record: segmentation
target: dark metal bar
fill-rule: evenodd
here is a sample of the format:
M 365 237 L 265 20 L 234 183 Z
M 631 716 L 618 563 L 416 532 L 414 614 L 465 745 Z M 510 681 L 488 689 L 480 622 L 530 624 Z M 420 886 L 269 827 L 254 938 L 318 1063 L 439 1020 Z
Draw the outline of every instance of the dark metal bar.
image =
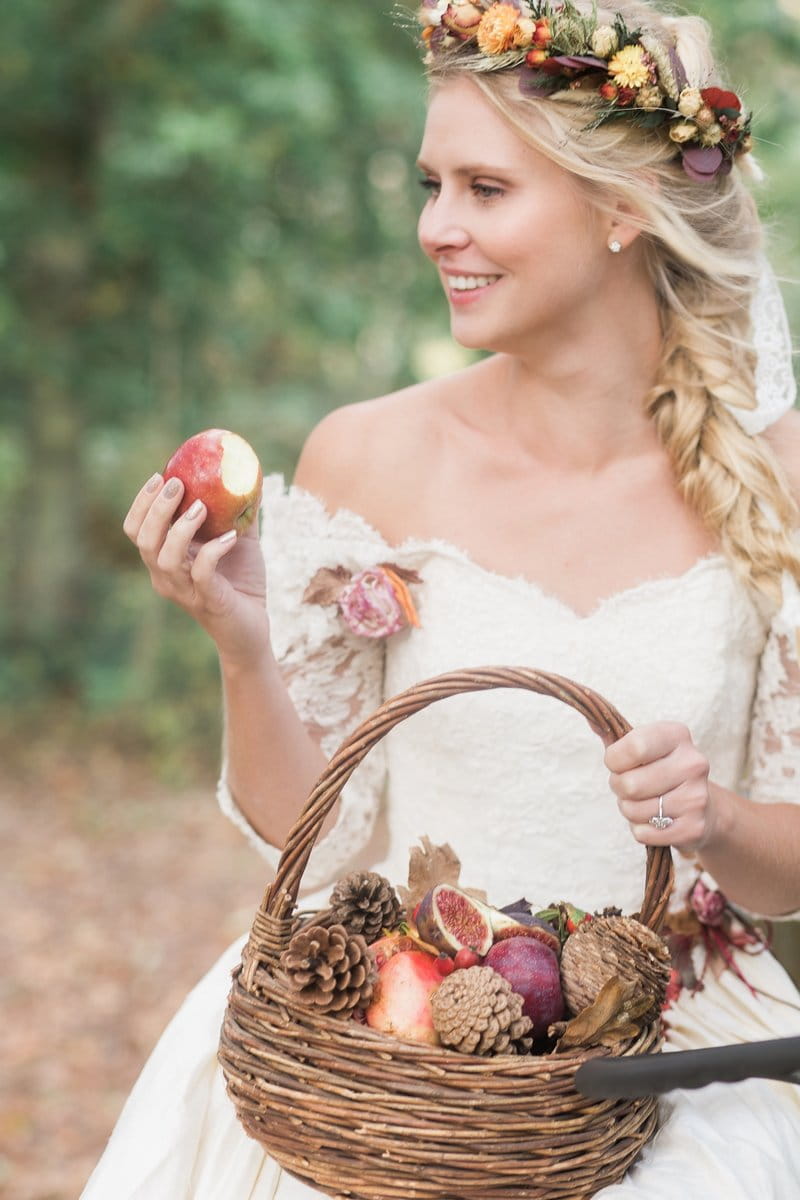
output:
M 663 1093 L 679 1088 L 689 1089 L 700 1088 L 715 1082 L 737 1082 L 752 1077 L 767 1078 L 800 1085 L 800 1036 L 745 1044 L 627 1057 L 601 1057 L 586 1062 L 576 1071 L 575 1084 L 578 1091 L 590 1098 L 630 1098 Z

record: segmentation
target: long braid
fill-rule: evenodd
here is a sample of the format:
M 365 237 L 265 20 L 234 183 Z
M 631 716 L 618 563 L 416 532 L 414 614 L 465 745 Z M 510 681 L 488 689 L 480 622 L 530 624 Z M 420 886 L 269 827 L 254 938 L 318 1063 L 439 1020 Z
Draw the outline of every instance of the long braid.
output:
M 664 347 L 658 381 L 645 403 L 670 458 L 681 495 L 719 541 L 722 550 L 747 584 L 776 602 L 780 600 L 782 571 L 788 571 L 800 581 L 800 557 L 789 532 L 798 525 L 798 510 L 785 477 L 769 447 L 761 439 L 748 436 L 726 405 L 748 405 L 754 391 L 754 355 L 749 346 L 749 316 L 739 301 L 730 305 L 727 317 L 720 312 L 725 289 L 706 284 L 706 305 L 691 304 L 691 314 L 676 295 L 664 307 Z

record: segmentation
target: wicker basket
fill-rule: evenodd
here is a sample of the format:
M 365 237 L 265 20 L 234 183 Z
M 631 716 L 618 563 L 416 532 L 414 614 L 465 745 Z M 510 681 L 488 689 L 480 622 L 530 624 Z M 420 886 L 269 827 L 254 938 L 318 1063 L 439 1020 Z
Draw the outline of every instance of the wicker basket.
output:
M 398 1041 L 355 1022 L 309 1012 L 282 985 L 275 966 L 292 933 L 299 883 L 321 826 L 353 771 L 368 752 L 394 725 L 435 701 L 460 693 L 510 687 L 549 695 L 578 710 L 607 745 L 631 728 L 603 697 L 566 678 L 525 668 L 483 668 L 458 671 L 422 682 L 386 702 L 346 740 L 326 768 L 290 834 L 273 884 L 268 888 L 235 974 L 221 1033 L 219 1057 L 241 1124 L 286 1170 L 329 1196 L 362 1200 L 468 1200 L 584 1200 L 604 1186 L 619 1180 L 657 1129 L 656 1099 L 589 1101 L 574 1089 L 574 1072 L 587 1059 L 610 1051 L 595 1049 L 542 1055 L 477 1057 L 431 1046 Z M 672 860 L 668 847 L 647 849 L 646 881 L 640 919 L 652 929 L 659 929 L 672 884 Z M 656 1052 L 661 1046 L 657 1021 L 614 1049 L 615 1054 L 632 1055 Z

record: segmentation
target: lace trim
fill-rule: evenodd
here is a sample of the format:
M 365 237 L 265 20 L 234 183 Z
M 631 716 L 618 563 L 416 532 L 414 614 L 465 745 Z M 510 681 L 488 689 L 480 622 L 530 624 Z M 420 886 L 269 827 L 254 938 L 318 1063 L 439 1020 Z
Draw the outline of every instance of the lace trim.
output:
M 263 517 L 262 543 L 268 570 L 268 599 L 272 644 L 296 710 L 327 756 L 331 756 L 347 735 L 381 703 L 383 697 L 384 641 L 360 638 L 343 627 L 337 609 L 303 604 L 303 592 L 319 567 L 342 563 L 356 573 L 383 556 L 387 547 L 381 536 L 344 512 L 330 516 L 316 497 L 298 488 L 285 489 L 282 477 L 275 475 L 265 480 L 262 509 Z M 371 751 L 342 792 L 337 823 L 314 848 L 301 885 L 304 894 L 330 882 L 340 875 L 370 839 L 380 801 L 386 767 L 380 744 Z M 261 839 L 239 808 L 227 785 L 225 762 L 217 789 L 221 810 L 245 835 L 274 870 L 278 866 L 280 850 Z
M 754 800 L 800 802 L 800 650 L 798 643 L 800 631 L 800 593 L 796 584 L 787 574 L 783 581 L 783 602 L 772 621 L 761 657 L 751 732 L 748 780 L 750 794 Z

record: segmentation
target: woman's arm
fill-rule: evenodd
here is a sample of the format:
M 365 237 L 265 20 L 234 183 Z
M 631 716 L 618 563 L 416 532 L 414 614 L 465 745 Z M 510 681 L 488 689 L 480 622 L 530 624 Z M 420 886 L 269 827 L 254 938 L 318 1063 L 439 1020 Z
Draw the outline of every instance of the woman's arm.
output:
M 716 815 L 716 831 L 706 844 L 698 848 L 700 860 L 730 900 L 753 912 L 769 916 L 779 916 L 800 910 L 800 805 L 785 803 L 764 803 L 750 800 L 710 783 L 710 800 Z
M 155 590 L 187 611 L 212 637 L 218 651 L 226 711 L 230 784 L 237 803 L 257 832 L 271 844 L 280 846 L 324 765 L 324 756 L 295 711 L 271 650 L 265 599 L 265 568 L 255 526 L 239 538 L 227 534 L 202 545 L 193 539 L 206 514 L 202 505 L 172 523 L 184 489 L 177 479 L 166 483 L 157 475 L 138 493 L 124 522 L 124 531 L 139 549 Z
M 157 592 L 182 607 L 213 638 L 219 658 L 226 722 L 225 811 L 234 818 L 237 808 L 264 841 L 280 848 L 326 763 L 326 751 L 381 701 L 381 647 L 372 644 L 342 645 L 344 631 L 333 616 L 326 625 L 318 609 L 313 617 L 301 600 L 306 583 L 321 565 L 335 565 L 328 556 L 349 550 L 366 565 L 385 554 L 386 547 L 376 533 L 372 544 L 344 545 L 338 552 L 330 540 L 329 515 L 347 503 L 352 480 L 365 480 L 357 460 L 365 447 L 364 404 L 333 412 L 310 433 L 294 478 L 298 486 L 318 499 L 298 510 L 282 495 L 265 500 L 273 574 L 280 577 L 279 587 L 268 583 L 268 570 L 255 524 L 238 538 L 233 533 L 201 545 L 194 538 L 206 514 L 202 505 L 173 522 L 183 491 L 180 481 L 155 476 L 137 495 L 124 522 L 125 533 L 137 546 Z M 356 840 L 367 835 L 372 824 L 357 785 L 350 785 L 349 815 L 327 857 L 357 849 Z M 280 654 L 289 647 L 289 663 L 277 661 L 268 609 L 279 626 Z M 322 829 L 326 833 L 340 816 L 337 804 Z M 374 786 L 375 760 L 361 780 Z M 281 509 L 280 536 L 275 536 L 275 505 Z M 298 709 L 296 684 L 304 694 Z
M 325 765 L 326 757 L 297 714 L 272 652 L 268 651 L 262 658 L 246 663 L 220 661 L 225 712 L 228 786 L 237 805 L 253 828 L 269 843 L 282 848 L 287 835 Z

